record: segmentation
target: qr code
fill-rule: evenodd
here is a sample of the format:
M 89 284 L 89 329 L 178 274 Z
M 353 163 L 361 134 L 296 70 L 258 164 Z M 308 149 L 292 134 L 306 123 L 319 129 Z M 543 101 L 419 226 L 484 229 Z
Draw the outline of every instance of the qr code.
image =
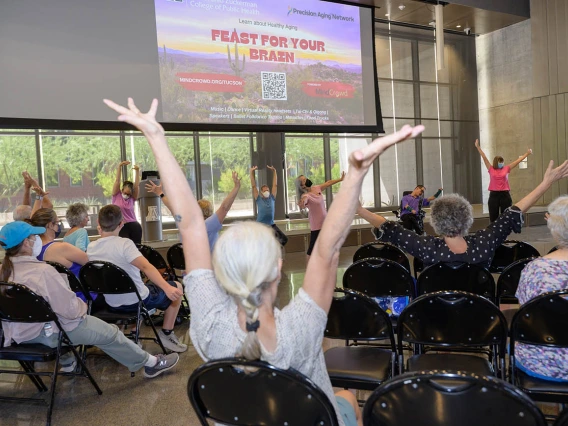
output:
M 261 72 L 262 88 L 262 99 L 267 100 L 287 100 L 286 73 L 274 72 L 265 72 Z

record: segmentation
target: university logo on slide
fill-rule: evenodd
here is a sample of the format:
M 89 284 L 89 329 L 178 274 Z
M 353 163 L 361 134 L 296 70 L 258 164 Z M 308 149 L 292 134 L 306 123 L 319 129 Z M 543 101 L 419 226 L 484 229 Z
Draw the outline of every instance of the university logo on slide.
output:
M 288 6 L 288 11 L 287 16 L 289 16 L 292 11 L 293 10 L 291 6 Z
M 148 209 L 146 219 L 147 222 L 152 222 L 159 221 L 159 217 L 158 208 L 157 206 L 148 206 Z

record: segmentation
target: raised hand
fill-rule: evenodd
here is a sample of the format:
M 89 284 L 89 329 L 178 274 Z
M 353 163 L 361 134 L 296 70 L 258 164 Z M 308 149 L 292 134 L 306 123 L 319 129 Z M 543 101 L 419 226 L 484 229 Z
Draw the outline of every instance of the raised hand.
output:
M 25 186 L 28 188 L 30 188 L 35 186 L 39 186 L 36 180 L 32 178 L 30 174 L 26 171 L 22 172 L 22 174 L 24 180 Z
M 162 184 L 158 185 L 157 185 L 152 181 L 148 181 L 145 185 L 146 190 L 149 192 L 154 193 L 159 196 L 160 195 L 163 193 L 162 186 Z
M 554 162 L 551 160 L 545 173 L 542 181 L 551 184 L 559 180 L 568 176 L 568 160 L 564 161 L 561 165 L 553 169 Z
M 43 197 L 44 196 L 49 194 L 49 192 L 44 191 L 41 187 L 37 186 L 32 186 L 31 189 L 38 195 Z
M 131 164 L 131 162 L 129 161 L 123 161 L 119 163 L 118 167 L 120 168 L 127 165 Z
M 267 168 L 275 172 L 277 170 L 272 166 L 268 166 L 267 164 Z
M 134 165 L 132 168 L 134 171 L 139 172 L 140 168 L 140 166 L 138 165 Z
M 255 172 L 258 168 L 258 166 L 254 166 L 250 168 L 250 173 L 254 173 L 254 170 Z
M 344 180 L 346 174 L 345 171 L 343 171 L 339 180 L 342 181 Z
M 376 158 L 389 147 L 397 143 L 417 136 L 424 131 L 424 126 L 420 125 L 413 127 L 409 125 L 404 125 L 399 131 L 381 138 L 376 139 L 370 144 L 360 150 L 352 152 L 349 158 L 350 165 L 356 170 L 366 172 L 373 163 Z
M 232 171 L 232 178 L 235 187 L 240 187 L 241 183 L 241 178 L 238 177 L 238 173 L 236 171 Z
M 532 149 L 529 148 L 526 153 L 527 156 L 531 155 L 533 153 Z
M 476 139 L 475 143 L 475 147 L 478 148 L 480 147 L 479 139 Z
M 164 129 L 156 120 L 155 116 L 157 111 L 158 103 L 157 99 L 153 99 L 150 108 L 147 113 L 143 113 L 136 107 L 132 98 L 128 98 L 128 108 L 121 106 L 110 100 L 104 99 L 104 103 L 119 114 L 118 120 L 123 121 L 132 125 L 144 133 L 145 137 L 149 137 L 159 135 L 164 135 Z

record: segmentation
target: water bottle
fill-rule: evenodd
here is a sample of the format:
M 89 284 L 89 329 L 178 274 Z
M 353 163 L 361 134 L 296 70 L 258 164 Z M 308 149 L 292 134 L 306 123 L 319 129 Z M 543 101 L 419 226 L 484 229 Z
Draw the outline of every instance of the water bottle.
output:
M 53 328 L 51 324 L 52 323 L 45 323 L 44 326 L 44 333 L 46 337 L 50 337 L 53 333 Z

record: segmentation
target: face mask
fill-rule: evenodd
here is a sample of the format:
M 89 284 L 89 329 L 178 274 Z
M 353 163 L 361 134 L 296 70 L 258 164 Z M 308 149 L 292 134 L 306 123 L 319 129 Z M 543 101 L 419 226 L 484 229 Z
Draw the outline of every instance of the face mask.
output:
M 130 197 L 131 196 L 123 193 L 122 194 L 121 193 L 122 197 L 124 200 L 128 200 Z
M 500 163 L 502 162 L 498 163 L 498 169 L 502 169 L 504 167 L 504 163 Z
M 58 227 L 56 232 L 55 230 L 55 238 L 58 238 L 61 233 L 62 229 L 61 227 L 61 223 L 58 223 Z
M 269 191 L 265 191 L 263 192 L 262 193 L 262 194 L 264 198 L 268 198 L 270 194 Z
M 306 179 L 305 186 L 309 188 L 310 187 L 311 187 L 313 183 L 312 182 L 310 179 Z
M 40 237 L 36 235 L 35 238 L 34 244 L 32 250 L 32 256 L 35 257 L 39 256 L 40 252 L 41 254 L 42 246 L 42 242 Z

